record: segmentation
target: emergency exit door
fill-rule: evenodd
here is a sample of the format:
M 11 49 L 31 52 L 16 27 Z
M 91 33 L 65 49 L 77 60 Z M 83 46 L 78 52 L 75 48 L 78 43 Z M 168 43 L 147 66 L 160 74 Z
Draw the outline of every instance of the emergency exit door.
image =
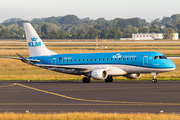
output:
M 143 59 L 143 64 L 144 66 L 148 66 L 148 56 L 144 56 Z

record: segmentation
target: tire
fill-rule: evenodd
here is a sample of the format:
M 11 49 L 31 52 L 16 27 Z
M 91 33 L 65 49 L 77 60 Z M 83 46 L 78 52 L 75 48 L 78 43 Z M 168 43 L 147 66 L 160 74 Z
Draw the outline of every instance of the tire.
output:
M 84 77 L 82 81 L 84 82 L 82 83 L 90 83 L 90 78 L 88 77 Z
M 157 79 L 153 79 L 152 82 L 153 83 L 157 83 Z
M 108 76 L 105 80 L 105 82 L 113 82 L 113 80 L 112 76 Z

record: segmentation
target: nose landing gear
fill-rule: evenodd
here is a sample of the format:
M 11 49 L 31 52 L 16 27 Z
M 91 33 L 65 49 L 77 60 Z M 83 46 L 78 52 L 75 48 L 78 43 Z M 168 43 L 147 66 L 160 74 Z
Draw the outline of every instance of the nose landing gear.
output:
M 152 82 L 152 83 L 156 83 L 157 81 L 157 79 L 153 79 Z
M 156 77 L 157 73 L 151 73 L 151 75 L 153 75 L 152 83 L 157 83 L 157 81 Z

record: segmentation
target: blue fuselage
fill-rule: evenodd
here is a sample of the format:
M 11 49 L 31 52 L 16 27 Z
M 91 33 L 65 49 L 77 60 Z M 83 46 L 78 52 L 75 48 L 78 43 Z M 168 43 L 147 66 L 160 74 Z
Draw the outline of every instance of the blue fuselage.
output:
M 161 56 L 165 56 L 162 54 L 157 52 L 153 52 L 149 51 L 151 52 L 122 52 L 104 53 L 89 53 L 71 54 L 61 54 L 49 56 L 42 56 L 30 57 L 29 59 L 41 60 L 40 61 L 40 62 L 35 64 L 41 64 L 60 65 L 84 65 L 88 66 L 95 65 L 125 65 L 141 67 L 150 68 L 163 69 L 176 68 L 175 64 L 173 62 L 166 58 L 160 57 Z M 155 60 L 155 56 L 158 56 L 157 60 L 156 58 Z

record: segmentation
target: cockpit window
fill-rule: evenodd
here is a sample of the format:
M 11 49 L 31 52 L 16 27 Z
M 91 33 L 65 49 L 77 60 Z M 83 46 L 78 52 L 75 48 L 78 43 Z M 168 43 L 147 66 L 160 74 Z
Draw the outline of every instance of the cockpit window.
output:
M 154 56 L 154 59 L 167 59 L 167 57 L 163 55 L 159 56 Z
M 158 56 L 154 56 L 154 59 L 158 59 L 159 57 Z
M 160 59 L 167 59 L 167 57 L 165 56 L 159 56 Z

